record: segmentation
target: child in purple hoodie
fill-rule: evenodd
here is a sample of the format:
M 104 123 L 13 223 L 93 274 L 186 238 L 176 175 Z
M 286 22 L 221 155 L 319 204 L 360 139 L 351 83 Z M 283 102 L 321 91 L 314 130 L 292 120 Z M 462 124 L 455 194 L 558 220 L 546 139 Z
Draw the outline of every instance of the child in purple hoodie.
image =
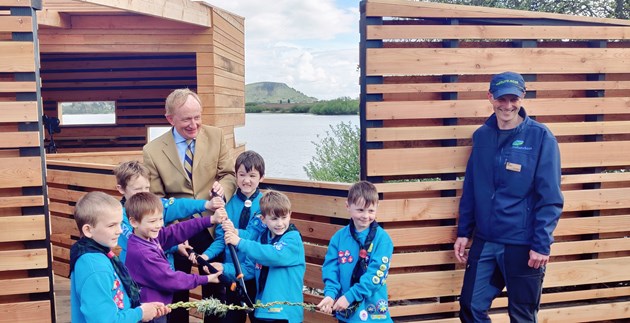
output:
M 141 302 L 158 301 L 168 304 L 172 302 L 173 293 L 178 290 L 188 290 L 204 284 L 219 282 L 218 278 L 223 268 L 219 262 L 211 264 L 220 271 L 218 273 L 204 276 L 172 270 L 165 254 L 164 250 L 180 244 L 199 232 L 228 218 L 224 209 L 220 209 L 211 217 L 201 217 L 163 227 L 163 207 L 160 198 L 150 192 L 142 192 L 134 195 L 127 201 L 125 207 L 131 224 L 134 229 L 134 234 L 129 238 L 126 265 L 131 276 L 141 288 L 140 297 Z M 166 317 L 160 317 L 156 322 L 166 322 Z

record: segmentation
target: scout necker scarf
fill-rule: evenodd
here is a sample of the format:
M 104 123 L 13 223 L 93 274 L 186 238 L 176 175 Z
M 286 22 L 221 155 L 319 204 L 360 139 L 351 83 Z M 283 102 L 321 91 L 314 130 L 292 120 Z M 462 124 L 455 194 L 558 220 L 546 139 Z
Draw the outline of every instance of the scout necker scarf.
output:
M 140 305 L 140 289 L 131 277 L 126 267 L 114 253 L 107 247 L 101 245 L 92 239 L 83 237 L 75 243 L 71 248 L 70 255 L 70 272 L 72 272 L 79 257 L 87 253 L 101 253 L 106 255 L 110 260 L 117 275 L 121 280 L 121 282 L 130 299 L 131 307 L 134 308 Z
M 279 241 L 282 236 L 288 232 L 293 231 L 298 231 L 294 224 L 290 224 L 287 230 L 281 235 L 277 235 L 268 243 L 268 238 L 270 230 L 268 228 L 262 233 L 261 240 L 261 244 L 269 244 L 273 245 Z M 261 271 L 259 276 L 258 293 L 261 294 L 264 289 L 268 275 L 269 271 L 269 266 L 262 266 Z
M 354 221 L 351 221 L 349 226 L 351 234 L 354 240 L 358 243 L 360 251 L 359 252 L 359 259 L 355 265 L 352 275 L 351 280 L 350 286 L 352 286 L 360 281 L 361 276 L 367 271 L 369 254 L 372 252 L 372 243 L 375 237 L 378 225 L 379 224 L 375 221 L 372 222 L 369 227 L 369 232 L 366 238 L 365 243 L 362 244 L 359 238 L 355 228 Z
M 238 229 L 246 229 L 248 223 L 250 218 L 250 209 L 252 205 L 252 201 L 260 194 L 259 189 L 256 190 L 249 198 L 243 194 L 239 188 L 236 193 L 237 197 L 244 202 L 244 206 L 241 211 L 239 220 Z

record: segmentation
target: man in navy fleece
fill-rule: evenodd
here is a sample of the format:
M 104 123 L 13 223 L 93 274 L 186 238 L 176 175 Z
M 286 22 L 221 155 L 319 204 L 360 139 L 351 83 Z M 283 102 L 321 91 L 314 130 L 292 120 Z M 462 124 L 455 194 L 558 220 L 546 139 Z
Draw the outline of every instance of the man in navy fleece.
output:
M 556 139 L 547 127 L 528 117 L 522 105 L 525 93 L 525 82 L 521 75 L 509 71 L 495 75 L 491 80 L 488 98 L 495 111 L 473 135 L 473 147 L 467 165 L 462 196 L 460 201 L 457 237 L 454 246 L 455 256 L 460 263 L 467 263 L 460 300 L 460 319 L 464 322 L 490 322 L 488 311 L 494 298 L 507 286 L 508 310 L 511 322 L 536 322 L 546 264 L 549 260 L 550 248 L 553 241 L 553 233 L 562 212 L 563 198 L 560 187 L 561 167 L 559 149 Z M 469 241 L 474 235 L 474 239 L 468 254 L 465 249 Z

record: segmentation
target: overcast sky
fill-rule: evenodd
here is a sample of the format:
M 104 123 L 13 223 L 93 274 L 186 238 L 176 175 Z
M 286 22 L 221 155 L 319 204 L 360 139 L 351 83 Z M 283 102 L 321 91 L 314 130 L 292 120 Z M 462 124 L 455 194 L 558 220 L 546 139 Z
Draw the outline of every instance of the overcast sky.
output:
M 204 0 L 209 3 L 245 18 L 245 63 L 246 71 L 245 80 L 246 84 L 264 81 L 282 82 L 307 95 L 322 99 L 332 99 L 344 96 L 358 99 L 359 93 L 359 74 L 357 67 L 359 60 L 359 0 Z

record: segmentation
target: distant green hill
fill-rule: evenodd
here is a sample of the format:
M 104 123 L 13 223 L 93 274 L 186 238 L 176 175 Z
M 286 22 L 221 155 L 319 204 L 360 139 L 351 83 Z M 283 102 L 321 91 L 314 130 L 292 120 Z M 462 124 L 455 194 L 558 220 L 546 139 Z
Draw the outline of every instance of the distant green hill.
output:
M 308 103 L 317 102 L 316 98 L 307 96 L 301 92 L 289 87 L 286 83 L 270 82 L 256 82 L 258 83 L 247 84 L 245 87 L 245 95 L 246 103 L 270 103 L 274 104 L 281 103 Z

